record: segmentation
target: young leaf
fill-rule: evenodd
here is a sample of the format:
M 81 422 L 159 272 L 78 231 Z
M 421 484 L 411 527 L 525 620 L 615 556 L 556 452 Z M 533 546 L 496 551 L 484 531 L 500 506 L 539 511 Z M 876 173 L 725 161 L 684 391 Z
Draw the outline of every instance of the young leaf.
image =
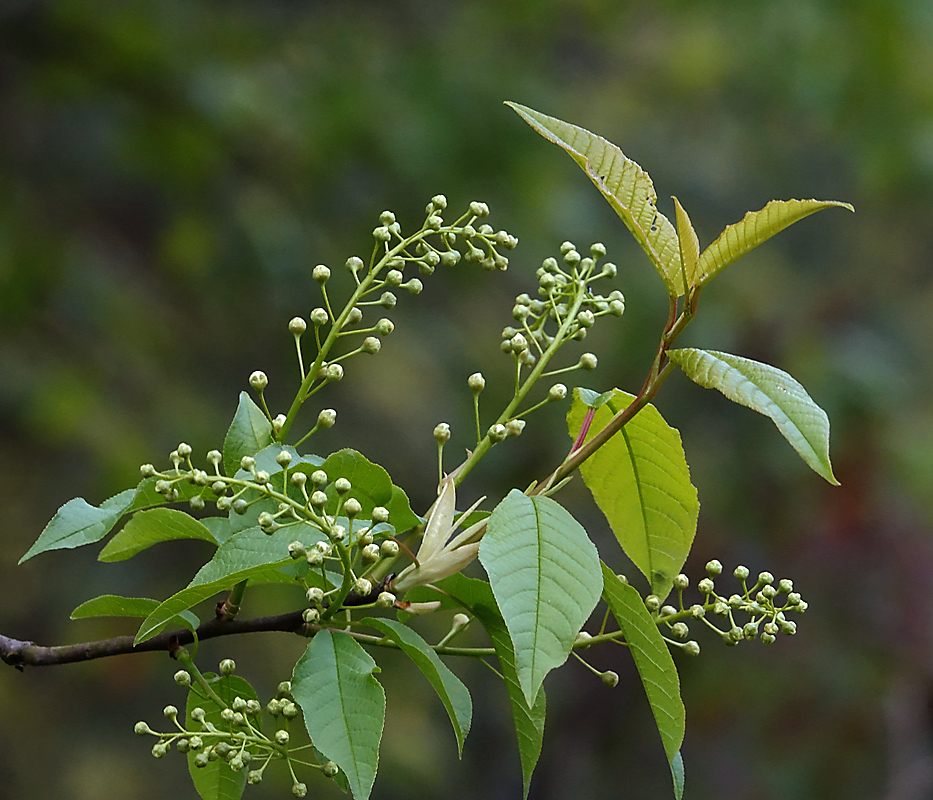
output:
M 726 353 L 689 348 L 669 351 L 670 360 L 679 365 L 689 378 L 703 387 L 717 389 L 733 402 L 746 406 L 772 419 L 780 432 L 812 470 L 834 485 L 840 485 L 833 474 L 829 454 L 829 421 L 827 415 L 812 399 L 801 384 L 785 372 L 769 365 Z
M 523 797 L 527 798 L 533 773 L 542 749 L 546 712 L 546 696 L 542 685 L 533 705 L 529 707 L 519 683 L 515 663 L 515 657 L 511 637 L 497 606 L 491 587 L 488 583 L 456 574 L 440 582 L 439 587 L 446 593 L 445 597 L 453 597 L 465 608 L 471 611 L 481 623 L 491 639 L 505 683 L 516 732 L 523 778 Z
M 689 216 L 676 197 L 673 197 L 675 208 L 678 240 L 682 266 L 684 282 L 687 287 L 693 287 L 696 282 L 696 275 L 700 253 L 699 248 L 699 240 L 691 222 Z
M 832 207 L 842 207 L 854 212 L 854 208 L 850 204 L 838 201 L 792 200 L 785 201 L 773 200 L 757 212 L 748 212 L 740 222 L 727 226 L 723 232 L 700 256 L 696 274 L 696 285 L 705 285 L 714 276 L 745 254 L 792 224 L 815 212 Z
M 533 706 L 544 678 L 550 670 L 563 664 L 569 655 L 575 638 L 600 598 L 601 581 L 597 551 L 584 530 L 561 505 L 547 497 L 528 497 L 514 488 L 488 518 L 487 531 L 481 542 L 479 557 L 489 576 L 492 589 L 514 645 L 516 670 L 527 705 Z
M 72 549 L 98 541 L 107 535 L 133 501 L 137 489 L 128 489 L 107 500 L 98 507 L 94 507 L 81 498 L 75 498 L 62 505 L 34 543 L 18 562 L 20 564 L 40 553 L 58 549 Z
M 602 569 L 604 584 L 603 595 L 623 633 L 642 681 L 671 767 L 676 797 L 680 799 L 683 789 L 683 763 L 679 752 L 685 732 L 685 709 L 681 699 L 678 673 L 668 648 L 637 590 L 621 581 L 603 562 Z
M 223 461 L 226 476 L 234 476 L 240 468 L 240 462 L 243 456 L 253 456 L 272 443 L 272 426 L 265 414 L 244 391 L 240 393 L 238 407 L 226 435 L 223 446 Z
M 293 563 L 288 553 L 288 545 L 294 537 L 294 531 L 288 528 L 281 529 L 270 536 L 262 532 L 257 526 L 234 534 L 220 546 L 210 561 L 201 568 L 186 588 L 161 603 L 143 622 L 136 636 L 136 644 L 151 638 L 165 621 L 204 600 L 244 580 L 256 582 L 280 582 L 281 576 L 276 570 L 283 565 Z
M 222 758 L 211 761 L 204 767 L 195 767 L 195 759 L 199 751 L 191 750 L 187 754 L 189 771 L 194 785 L 202 800 L 238 800 L 242 795 L 246 785 L 247 769 L 234 772 Z M 192 683 L 186 703 L 187 730 L 197 730 L 199 725 L 206 731 L 208 722 L 221 731 L 231 731 L 231 723 L 223 721 L 222 710 L 203 690 L 197 683 Z M 229 707 L 236 696 L 247 700 L 258 700 L 258 695 L 247 681 L 236 675 L 220 677 L 212 673 L 205 673 L 205 677 L 216 695 Z M 191 718 L 194 708 L 202 708 L 205 712 L 204 723 L 199 723 Z
M 201 539 L 215 544 L 219 544 L 206 526 L 186 513 L 179 510 L 166 508 L 155 508 L 136 513 L 100 552 L 98 559 L 103 562 L 113 562 L 127 559 L 159 542 L 180 539 Z
M 295 666 L 292 678 L 292 695 L 302 710 L 308 732 L 316 748 L 339 766 L 346 776 L 355 800 L 367 800 L 376 776 L 379 748 L 385 718 L 385 693 L 373 674 L 378 670 L 376 663 L 354 639 L 345 633 L 323 630 L 316 634 Z
M 672 296 L 684 295 L 685 288 L 677 233 L 668 219 L 656 209 L 657 197 L 653 183 L 647 173 L 635 162 L 625 156 L 617 146 L 587 130 L 512 102 L 505 102 L 514 110 L 540 135 L 564 149 L 586 173 L 621 219 L 648 256 Z
M 71 614 L 71 620 L 107 616 L 116 617 L 145 618 L 160 605 L 158 600 L 147 598 L 128 598 L 115 595 L 103 595 L 87 601 L 75 608 Z M 152 635 L 159 633 L 168 628 L 184 627 L 192 631 L 196 630 L 200 623 L 198 617 L 189 611 L 182 611 L 178 615 L 166 620 Z
M 699 507 L 696 488 L 692 485 L 679 433 L 667 424 L 654 406 L 648 404 L 602 447 L 581 465 L 582 477 L 626 554 L 650 582 L 652 592 L 663 599 L 670 591 L 673 579 L 685 562 L 696 532 Z M 590 426 L 588 437 L 603 429 L 613 416 L 632 402 L 632 395 L 615 389 L 614 399 L 597 410 Z M 588 409 L 576 395 L 567 419 L 570 437 L 575 440 Z
M 463 743 L 469 731 L 472 717 L 472 703 L 468 689 L 442 661 L 424 639 L 409 627 L 393 620 L 373 618 L 365 618 L 361 623 L 377 629 L 398 645 L 423 673 L 437 693 L 447 712 L 453 726 L 458 745 L 458 751 L 462 757 Z

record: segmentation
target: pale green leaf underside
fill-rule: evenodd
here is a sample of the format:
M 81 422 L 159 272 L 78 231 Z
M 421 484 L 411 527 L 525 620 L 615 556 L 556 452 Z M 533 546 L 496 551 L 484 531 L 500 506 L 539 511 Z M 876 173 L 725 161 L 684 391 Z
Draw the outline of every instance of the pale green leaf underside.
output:
M 243 456 L 253 456 L 272 443 L 272 426 L 265 414 L 252 400 L 246 392 L 240 392 L 237 410 L 226 435 L 223 446 L 223 460 L 225 472 L 228 476 L 234 476 L 240 468 L 240 462 Z
M 670 351 L 668 355 L 690 379 L 704 387 L 717 389 L 733 402 L 746 406 L 772 419 L 780 432 L 808 465 L 831 484 L 839 485 L 832 471 L 829 453 L 829 420 L 826 414 L 812 399 L 801 384 L 785 372 L 769 365 L 726 353 L 689 348 Z
M 529 497 L 513 489 L 488 518 L 487 530 L 481 542 L 479 557 L 490 579 L 490 584 L 514 645 L 516 671 L 527 704 L 532 707 L 545 676 L 550 670 L 563 664 L 569 655 L 574 639 L 594 609 L 601 593 L 601 579 L 597 551 L 584 530 L 561 505 L 547 497 Z
M 715 275 L 757 246 L 794 223 L 815 212 L 832 207 L 840 207 L 855 211 L 850 204 L 838 201 L 798 200 L 792 199 L 787 201 L 773 200 L 760 210 L 747 213 L 740 222 L 727 226 L 723 232 L 700 256 L 696 277 L 696 284 L 704 285 Z
M 128 489 L 110 498 L 98 507 L 92 506 L 82 498 L 74 498 L 61 506 L 32 546 L 19 560 L 20 564 L 40 553 L 57 549 L 72 549 L 98 541 L 108 534 L 132 503 L 137 493 L 137 489 Z
M 491 639 L 505 683 L 516 732 L 523 778 L 523 797 L 527 798 L 533 773 L 542 749 L 546 712 L 546 698 L 543 686 L 539 691 L 533 706 L 529 707 L 519 683 L 516 671 L 513 646 L 508 630 L 496 604 L 490 585 L 485 582 L 457 574 L 443 580 L 440 587 L 447 593 L 445 597 L 454 596 L 459 603 L 472 612 L 483 626 Z
M 604 584 L 603 594 L 627 642 L 643 685 L 662 740 L 663 746 L 672 770 L 675 790 L 679 797 L 683 790 L 683 767 L 680 750 L 685 730 L 685 709 L 681 699 L 678 673 L 668 648 L 637 590 L 621 581 L 606 565 L 602 564 Z
M 696 276 L 700 255 L 698 238 L 689 216 L 676 197 L 674 197 L 676 226 L 677 232 L 685 285 L 691 288 L 696 282 Z
M 637 163 L 626 157 L 618 147 L 607 140 L 585 129 L 512 102 L 507 102 L 532 128 L 545 138 L 563 148 L 585 172 L 619 216 L 646 253 L 671 294 L 679 296 L 685 292 L 677 233 L 668 219 L 656 209 L 657 197 L 651 178 Z
M 98 559 L 104 562 L 113 562 L 127 559 L 159 542 L 181 539 L 202 539 L 216 545 L 217 541 L 206 526 L 186 513 L 176 509 L 164 508 L 156 508 L 137 512 L 100 552 Z
M 297 704 L 301 707 L 308 732 L 317 749 L 339 766 L 346 776 L 354 798 L 364 800 L 369 797 L 378 767 L 378 754 L 385 716 L 385 693 L 372 673 L 377 669 L 375 661 L 353 638 L 343 633 L 324 630 L 316 634 L 295 666 L 292 678 L 292 694 Z
M 189 770 L 194 786 L 202 800 L 238 800 L 244 792 L 248 769 L 233 772 L 223 758 L 211 761 L 204 767 L 196 767 L 194 761 L 198 751 L 190 750 L 187 756 Z M 198 684 L 194 683 L 189 691 L 186 706 L 187 729 L 199 730 L 200 724 L 191 717 L 193 710 L 199 707 L 205 711 L 205 721 L 214 725 L 218 730 L 231 731 L 230 723 L 224 721 L 221 716 L 223 709 L 217 706 L 204 692 Z M 204 676 L 217 696 L 229 706 L 237 696 L 247 700 L 259 700 L 256 692 L 246 680 L 236 675 L 222 677 L 207 672 Z
M 666 597 L 689 552 L 696 532 L 699 507 L 697 492 L 692 484 L 679 433 L 667 424 L 654 406 L 648 404 L 602 447 L 581 465 L 582 477 L 626 554 L 649 581 L 652 592 L 662 598 Z M 590 426 L 588 439 L 604 428 L 615 413 L 628 406 L 635 397 L 615 389 L 614 398 L 597 410 Z M 568 416 L 568 428 L 571 438 L 575 440 L 587 411 L 586 406 L 577 393 Z
M 361 623 L 379 630 L 399 646 L 421 671 L 435 690 L 443 704 L 451 721 L 458 744 L 458 752 L 462 754 L 463 743 L 469 731 L 472 717 L 472 702 L 468 689 L 450 669 L 446 666 L 423 638 L 410 628 L 396 621 L 388 619 L 366 618 Z
M 288 545 L 294 538 L 294 531 L 288 528 L 281 529 L 270 536 L 264 533 L 257 527 L 252 527 L 233 535 L 220 546 L 210 561 L 201 568 L 186 588 L 164 601 L 144 620 L 136 637 L 136 644 L 150 638 L 165 621 L 204 600 L 244 580 L 255 582 L 280 582 L 282 577 L 277 568 L 293 562 L 287 551 Z

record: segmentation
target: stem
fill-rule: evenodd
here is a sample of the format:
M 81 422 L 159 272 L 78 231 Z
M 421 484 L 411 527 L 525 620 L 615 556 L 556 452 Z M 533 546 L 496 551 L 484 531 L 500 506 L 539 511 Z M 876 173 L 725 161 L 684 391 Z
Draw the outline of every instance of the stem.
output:
M 173 654 L 176 659 L 185 666 L 189 673 L 193 673 L 194 680 L 202 690 L 219 708 L 224 709 L 229 706 L 217 695 L 198 669 L 190 655 L 183 647 L 179 647 Z

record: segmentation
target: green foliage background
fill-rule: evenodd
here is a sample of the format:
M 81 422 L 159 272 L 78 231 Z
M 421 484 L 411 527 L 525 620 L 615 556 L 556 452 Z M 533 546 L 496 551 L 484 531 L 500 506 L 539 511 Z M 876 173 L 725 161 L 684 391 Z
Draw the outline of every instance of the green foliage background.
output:
M 187 581 L 208 552 L 198 541 L 169 545 L 117 567 L 97 564 L 92 553 L 51 553 L 18 569 L 13 566 L 60 504 L 78 494 L 95 503 L 135 482 L 139 463 L 162 459 L 183 438 L 201 453 L 219 444 L 250 370 L 266 370 L 272 406 L 286 404 L 296 379 L 286 321 L 316 304 L 309 268 L 369 249 L 369 232 L 385 206 L 413 225 L 430 195 L 443 191 L 457 207 L 478 198 L 522 243 L 504 277 L 459 267 L 433 276 L 421 298 L 404 298 L 393 315 L 398 327 L 377 359 L 353 363 L 333 398 L 341 420 L 319 439 L 320 450 L 352 445 L 386 467 L 422 511 L 432 492 L 433 424 L 446 419 L 468 439 L 471 403 L 464 379 L 479 368 L 508 392 L 497 332 L 535 269 L 565 239 L 606 242 L 629 307 L 620 325 L 605 327 L 593 389 L 639 386 L 667 307 L 657 279 L 614 215 L 569 159 L 537 138 L 501 101 L 510 98 L 605 135 L 652 174 L 666 215 L 676 192 L 706 245 L 726 225 L 774 197 L 838 198 L 855 204 L 857 215 L 827 214 L 801 224 L 749 256 L 705 292 L 690 341 L 778 365 L 800 380 L 832 419 L 836 489 L 815 478 L 764 420 L 678 378 L 658 398 L 666 419 L 680 429 L 702 504 L 693 573 L 710 557 L 792 577 L 812 608 L 792 641 L 728 651 L 707 639 L 701 658 L 681 664 L 688 723 L 684 752 L 690 798 L 926 797 L 933 793 L 931 480 L 933 476 L 931 205 L 933 176 L 933 8 L 923 0 L 800 0 L 794 4 L 565 1 L 339 2 L 8 2 L 0 9 L 0 505 L 0 632 L 49 644 L 130 632 L 113 621 L 66 621 L 71 608 L 99 593 L 166 596 Z M 0 784 L 11 798 L 190 796 L 187 772 L 177 755 L 156 764 L 131 726 L 180 698 L 162 658 L 140 657 L 41 671 L 0 670 Z M 666 796 L 670 778 L 635 671 L 621 654 L 603 653 L 596 662 L 623 674 L 612 693 L 574 664 L 549 678 L 549 720 L 531 798 Z M 461 764 L 442 709 L 411 670 L 402 674 L 384 659 L 389 714 L 376 797 L 515 797 L 521 778 L 501 688 L 476 690 L 477 710 Z M 560 408 L 536 421 L 554 436 L 528 436 L 487 460 L 469 489 L 501 496 L 509 482 L 524 483 L 564 449 Z M 250 679 L 276 658 L 297 658 L 303 643 L 264 633 L 261 638 L 204 645 L 205 665 L 232 654 Z M 578 485 L 576 514 L 602 543 L 612 537 Z M 453 665 L 471 687 L 488 680 L 476 665 Z M 268 780 L 251 797 L 282 796 L 288 786 Z

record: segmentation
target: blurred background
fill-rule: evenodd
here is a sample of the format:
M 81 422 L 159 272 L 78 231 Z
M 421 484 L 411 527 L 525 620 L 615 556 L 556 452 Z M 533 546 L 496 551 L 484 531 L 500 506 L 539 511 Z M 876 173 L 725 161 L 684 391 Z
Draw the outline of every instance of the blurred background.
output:
M 600 324 L 592 343 L 601 367 L 575 381 L 599 389 L 640 387 L 667 311 L 663 288 L 620 222 L 570 158 L 535 134 L 501 102 L 509 98 L 605 135 L 651 173 L 663 212 L 673 219 L 672 193 L 687 207 L 704 247 L 728 224 L 773 198 L 841 199 L 857 207 L 811 216 L 732 267 L 707 289 L 685 342 L 767 361 L 792 373 L 830 414 L 837 489 L 810 472 L 765 419 L 672 375 L 656 405 L 681 433 L 702 504 L 699 534 L 687 568 L 696 584 L 709 557 L 790 578 L 811 606 L 795 638 L 729 649 L 697 630 L 702 656 L 679 659 L 688 724 L 684 748 L 688 799 L 933 798 L 933 544 L 931 540 L 933 308 L 931 198 L 933 187 L 933 6 L 924 0 L 656 3 L 553 0 L 417 2 L 52 2 L 5 0 L 0 6 L 0 540 L 0 632 L 50 645 L 133 631 L 116 620 L 68 622 L 72 607 L 103 592 L 162 598 L 182 587 L 210 553 L 202 542 L 167 545 L 119 565 L 98 565 L 95 548 L 46 554 L 18 568 L 16 562 L 62 503 L 77 495 L 95 504 L 136 482 L 140 462 L 162 463 L 182 439 L 201 453 L 219 445 L 251 370 L 266 370 L 274 413 L 289 403 L 298 379 L 287 321 L 319 304 L 310 269 L 319 262 L 336 268 L 331 297 L 339 297 L 345 258 L 369 253 L 379 212 L 390 207 L 407 229 L 421 225 L 423 204 L 439 191 L 459 210 L 476 198 L 491 205 L 491 223 L 521 238 L 508 272 L 489 275 L 467 265 L 434 274 L 420 297 L 403 296 L 391 315 L 397 327 L 376 359 L 350 361 L 346 379 L 321 402 L 339 409 L 338 425 L 313 441 L 317 453 L 352 445 L 386 467 L 422 512 L 432 500 L 435 423 L 449 421 L 457 448 L 470 445 L 469 373 L 482 369 L 490 383 L 483 400 L 490 416 L 509 395 L 509 365 L 497 346 L 516 293 L 534 290 L 534 269 L 564 241 L 606 243 L 628 305 L 624 318 Z M 165 702 L 183 703 L 166 657 L 145 655 L 45 670 L 0 670 L 0 796 L 12 798 L 193 797 L 184 761 L 173 753 L 157 765 L 131 727 L 139 718 L 158 725 Z M 548 678 L 549 724 L 531 798 L 670 797 L 670 777 L 638 678 L 624 651 L 593 653 L 594 664 L 623 676 L 613 691 L 575 663 Z M 477 664 L 453 664 L 473 692 L 477 713 L 461 763 L 442 708 L 422 678 L 398 659 L 380 656 L 389 709 L 375 798 L 519 797 L 521 778 L 504 690 Z M 544 474 L 566 451 L 561 407 L 532 416 L 525 437 L 495 450 L 463 487 L 461 499 L 501 495 Z M 251 640 L 204 643 L 202 666 L 232 655 L 263 696 L 287 676 L 304 643 L 264 633 Z M 564 498 L 618 570 L 632 572 L 578 480 Z M 295 596 L 272 590 L 251 600 L 255 613 L 288 609 Z M 270 775 L 250 797 L 289 797 L 288 782 Z M 311 792 L 338 796 L 323 780 L 311 782 Z

